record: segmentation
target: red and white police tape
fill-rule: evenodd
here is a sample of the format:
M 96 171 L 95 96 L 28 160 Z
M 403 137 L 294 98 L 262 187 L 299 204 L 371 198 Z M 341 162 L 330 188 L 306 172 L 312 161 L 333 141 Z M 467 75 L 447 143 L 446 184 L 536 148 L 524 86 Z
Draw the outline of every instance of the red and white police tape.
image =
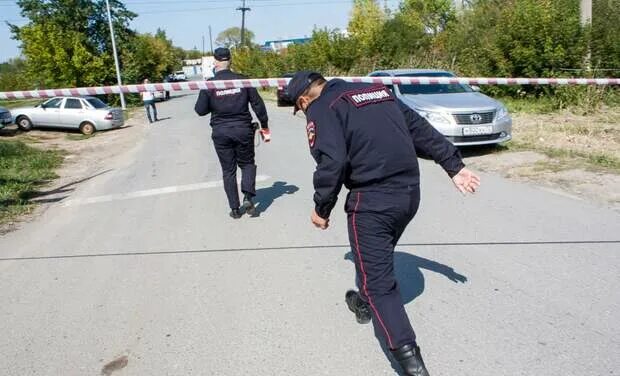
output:
M 132 85 L 53 89 L 41 90 L 0 92 L 0 99 L 16 99 L 41 98 L 59 96 L 77 96 L 110 94 L 127 93 L 137 93 L 147 91 L 180 91 L 210 89 L 256 88 L 282 87 L 287 85 L 290 78 L 267 78 L 265 79 L 252 79 L 217 81 L 197 81 Z M 578 78 L 468 78 L 446 77 L 339 77 L 346 81 L 355 82 L 390 84 L 418 84 L 422 85 L 435 84 L 499 85 L 620 85 L 620 78 L 600 78 L 596 79 Z

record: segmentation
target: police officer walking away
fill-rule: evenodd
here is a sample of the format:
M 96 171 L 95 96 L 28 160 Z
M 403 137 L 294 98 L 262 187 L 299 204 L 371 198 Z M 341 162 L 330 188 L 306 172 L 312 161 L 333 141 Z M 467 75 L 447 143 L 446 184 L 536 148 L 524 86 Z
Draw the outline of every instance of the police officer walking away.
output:
M 348 291 L 345 297 L 349 309 L 355 313 L 358 322 L 367 323 L 372 319 L 376 332 L 382 334 L 392 354 L 402 367 L 406 375 L 428 376 L 413 330 L 405 310 L 397 281 L 394 274 L 393 255 L 395 246 L 406 227 L 417 212 L 420 198 L 418 156 L 430 157 L 444 169 L 462 193 L 474 193 L 480 183 L 479 178 L 465 167 L 456 148 L 424 119 L 395 97 L 386 86 L 360 83 L 348 83 L 339 79 L 327 81 L 317 72 L 297 72 L 289 83 L 288 92 L 295 105 L 295 112 L 300 109 L 306 114 L 307 122 L 306 130 L 311 153 L 317 164 L 313 179 L 315 208 L 310 217 L 316 227 L 326 229 L 329 225 L 329 218 L 343 184 L 350 190 L 345 206 L 348 217 L 349 238 L 355 261 L 359 292 Z
M 231 210 L 230 217 L 237 219 L 242 216 L 240 206 L 236 174 L 238 166 L 242 171 L 241 190 L 244 195 L 243 206 L 244 211 L 250 215 L 255 215 L 255 206 L 252 199 L 255 195 L 255 185 L 256 173 L 254 140 L 255 130 L 252 123 L 252 116 L 248 107 L 249 103 L 260 122 L 262 135 L 269 135 L 268 120 L 266 108 L 262 99 L 255 88 L 229 88 L 231 89 L 201 90 L 195 106 L 196 113 L 201 116 L 211 113 L 212 138 L 222 169 L 224 187 Z M 231 57 L 230 49 L 224 48 L 219 48 L 214 51 L 215 65 L 215 76 L 209 80 L 226 80 L 245 79 L 245 76 L 230 71 Z

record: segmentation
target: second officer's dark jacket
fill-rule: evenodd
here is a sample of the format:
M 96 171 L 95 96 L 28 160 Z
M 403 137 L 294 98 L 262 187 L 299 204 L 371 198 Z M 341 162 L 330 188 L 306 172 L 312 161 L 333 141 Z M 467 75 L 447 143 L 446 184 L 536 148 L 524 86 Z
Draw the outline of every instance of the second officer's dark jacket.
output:
M 197 101 L 195 105 L 195 110 L 198 115 L 203 116 L 212 113 L 210 122 L 212 127 L 223 125 L 248 125 L 252 122 L 252 117 L 247 103 L 251 104 L 252 108 L 261 124 L 261 127 L 268 128 L 268 118 L 265 104 L 255 88 L 229 88 L 226 89 L 201 90 Z M 214 77 L 208 80 L 229 80 L 246 79 L 247 77 L 233 72 L 229 70 L 224 70 L 216 72 Z
M 419 178 L 418 156 L 433 158 L 452 177 L 464 167 L 457 148 L 423 118 L 400 101 L 385 86 L 361 83 L 349 83 L 339 79 L 327 81 L 319 97 L 311 103 L 307 110 L 307 124 L 306 128 L 310 148 L 317 165 L 313 180 L 315 191 L 314 199 L 316 213 L 323 218 L 328 218 L 335 204 L 342 185 L 353 191 L 400 191 L 406 189 L 417 189 Z

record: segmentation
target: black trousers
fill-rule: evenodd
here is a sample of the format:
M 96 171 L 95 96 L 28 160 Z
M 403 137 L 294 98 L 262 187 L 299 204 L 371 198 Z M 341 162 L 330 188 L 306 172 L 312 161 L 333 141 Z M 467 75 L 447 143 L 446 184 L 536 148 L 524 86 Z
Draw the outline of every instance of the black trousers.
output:
M 212 133 L 212 138 L 220 163 L 222 169 L 224 189 L 231 209 L 240 208 L 237 180 L 237 166 L 241 169 L 242 174 L 241 185 L 242 193 L 255 196 L 255 186 L 256 172 L 254 142 L 254 130 L 249 122 L 247 125 L 219 125 L 214 127 Z
M 416 213 L 419 205 L 420 196 L 419 185 L 399 192 L 350 192 L 346 204 L 348 220 L 349 237 L 356 267 L 357 284 L 362 298 L 370 304 L 375 332 L 383 336 L 390 350 L 406 345 L 415 343 L 415 334 L 405 310 L 397 281 L 394 272 L 394 248 L 405 229 Z

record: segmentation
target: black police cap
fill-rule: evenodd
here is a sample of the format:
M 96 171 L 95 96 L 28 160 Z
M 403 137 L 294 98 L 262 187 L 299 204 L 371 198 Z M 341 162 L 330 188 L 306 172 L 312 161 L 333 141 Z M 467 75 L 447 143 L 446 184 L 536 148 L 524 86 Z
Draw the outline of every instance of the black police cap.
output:
M 221 47 L 216 49 L 215 48 L 214 55 L 215 60 L 220 61 L 229 61 L 231 58 L 231 53 L 229 49 Z
M 291 100 L 295 105 L 294 113 L 296 113 L 299 109 L 297 105 L 297 101 L 304 92 L 312 83 L 318 79 L 322 79 L 324 77 L 319 73 L 311 71 L 300 71 L 295 73 L 289 82 L 287 90 L 288 91 L 288 95 Z

